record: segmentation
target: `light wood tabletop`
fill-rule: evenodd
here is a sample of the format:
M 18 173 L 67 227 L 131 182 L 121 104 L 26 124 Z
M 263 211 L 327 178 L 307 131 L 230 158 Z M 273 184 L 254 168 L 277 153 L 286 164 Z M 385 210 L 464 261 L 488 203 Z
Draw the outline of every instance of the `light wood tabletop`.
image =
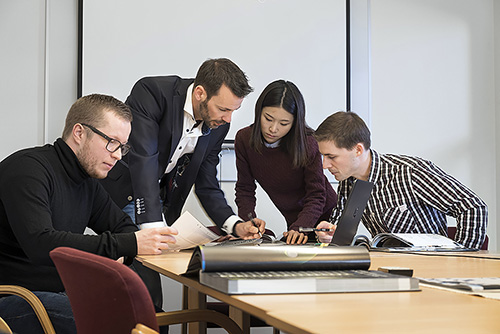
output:
M 203 307 L 207 295 L 227 303 L 231 306 L 232 316 L 247 333 L 248 314 L 261 318 L 270 325 L 287 333 L 473 333 L 500 333 L 500 301 L 422 286 L 420 291 L 412 292 L 292 294 L 260 295 L 227 295 L 201 284 L 195 279 L 183 276 L 191 255 L 190 250 L 154 256 L 141 256 L 140 260 L 147 266 L 172 279 L 184 284 L 190 291 L 190 308 Z M 447 277 L 500 277 L 500 255 L 495 255 L 484 252 L 443 254 L 439 253 L 433 255 L 370 252 L 371 269 L 375 270 L 382 266 L 410 268 L 414 270 L 414 277 L 430 278 Z M 190 332 L 205 332 L 205 326 L 190 326 Z

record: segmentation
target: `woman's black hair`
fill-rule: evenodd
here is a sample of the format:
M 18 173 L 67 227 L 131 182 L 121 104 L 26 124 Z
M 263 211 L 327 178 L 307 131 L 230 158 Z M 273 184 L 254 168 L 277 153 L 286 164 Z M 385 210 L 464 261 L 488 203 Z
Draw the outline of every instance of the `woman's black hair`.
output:
M 276 80 L 268 85 L 263 91 L 256 102 L 255 111 L 255 118 L 250 141 L 250 147 L 259 152 L 264 144 L 264 141 L 261 129 L 261 118 L 262 110 L 266 107 L 277 107 L 282 108 L 294 116 L 294 119 L 290 131 L 280 140 L 280 148 L 292 157 L 293 167 L 303 167 L 307 165 L 308 161 L 308 155 L 307 136 L 313 132 L 307 125 L 305 119 L 305 104 L 303 96 L 295 84 L 289 81 L 281 80 Z

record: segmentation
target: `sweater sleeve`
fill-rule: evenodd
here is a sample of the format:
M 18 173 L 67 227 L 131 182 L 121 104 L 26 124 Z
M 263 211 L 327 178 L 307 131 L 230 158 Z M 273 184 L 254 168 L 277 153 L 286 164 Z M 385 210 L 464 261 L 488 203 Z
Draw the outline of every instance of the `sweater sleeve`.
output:
M 90 219 L 88 226 L 90 228 L 99 235 L 111 234 L 110 241 L 115 244 L 115 250 L 108 252 L 110 254 L 115 252 L 117 257 L 124 256 L 133 256 L 137 255 L 137 244 L 134 232 L 138 231 L 137 227 L 133 222 L 131 218 L 116 205 L 109 195 L 104 189 L 100 183 L 94 182 L 95 186 Z M 98 250 L 96 254 L 106 254 L 105 251 Z M 119 253 L 123 255 L 118 256 Z
M 304 180 L 305 194 L 302 209 L 298 215 L 297 220 L 289 226 L 289 230 L 297 230 L 301 227 L 314 227 L 322 214 L 324 209 L 327 195 L 325 187 L 325 178 L 322 167 L 322 159 L 316 141 L 310 136 L 308 136 L 308 145 L 310 158 L 310 162 L 304 169 Z
M 245 218 L 250 216 L 256 217 L 255 211 L 256 203 L 256 185 L 254 176 L 252 174 L 248 159 L 248 150 L 250 150 L 249 144 L 249 137 L 250 129 L 248 127 L 237 132 L 235 139 L 235 149 L 237 173 L 237 181 L 235 187 L 235 199 L 238 209 L 238 215 Z
M 113 233 L 109 230 L 97 235 L 84 235 L 83 232 L 89 221 L 85 215 L 91 212 L 94 220 L 109 221 L 119 215 L 115 209 L 108 211 L 104 208 L 112 201 L 109 196 L 105 199 L 104 193 L 97 197 L 95 201 L 102 201 L 97 210 L 90 208 L 87 196 L 92 196 L 92 190 L 87 188 L 81 190 L 81 201 L 76 203 L 64 195 L 67 189 L 52 181 L 59 176 L 36 159 L 25 157 L 3 172 L 2 178 L 2 200 L 11 231 L 13 239 L 17 241 L 24 254 L 34 263 L 48 265 L 52 263 L 48 252 L 59 246 L 67 246 L 83 250 L 115 259 L 124 256 L 134 256 L 136 252 L 136 243 L 133 224 L 124 217 L 114 231 L 121 233 Z M 58 229 L 54 225 L 54 219 L 57 215 Z M 95 186 L 98 182 L 92 182 Z

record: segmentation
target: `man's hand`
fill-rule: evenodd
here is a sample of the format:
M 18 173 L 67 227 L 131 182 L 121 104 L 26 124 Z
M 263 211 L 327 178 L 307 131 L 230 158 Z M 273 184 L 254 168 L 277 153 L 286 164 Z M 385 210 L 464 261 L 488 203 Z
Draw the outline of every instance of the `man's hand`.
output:
M 284 232 L 283 235 L 286 239 L 286 243 L 289 244 L 304 244 L 306 243 L 308 239 L 307 235 L 304 234 L 294 230 L 289 230 L 291 231 Z
M 315 232 L 318 238 L 318 241 L 322 243 L 330 243 L 331 241 L 336 228 L 336 225 L 334 225 L 326 221 L 322 221 L 315 227 L 318 228 L 323 228 L 332 229 L 331 231 L 325 232 L 321 231 L 317 231 Z
M 178 231 L 174 228 L 170 227 L 162 227 L 160 228 L 151 228 L 143 229 L 139 231 L 135 232 L 137 243 L 138 255 L 152 255 L 161 254 L 163 250 L 169 248 L 168 243 L 175 243 L 176 241 L 175 237 L 171 235 L 177 235 Z
M 255 218 L 247 222 L 238 223 L 234 228 L 234 233 L 239 237 L 243 239 L 256 239 L 260 238 L 265 231 L 265 221 L 259 218 Z

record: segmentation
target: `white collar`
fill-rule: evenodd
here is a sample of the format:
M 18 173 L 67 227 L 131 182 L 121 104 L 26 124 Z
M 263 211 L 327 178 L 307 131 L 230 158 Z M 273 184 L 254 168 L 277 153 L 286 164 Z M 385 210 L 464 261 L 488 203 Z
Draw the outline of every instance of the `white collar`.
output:
M 273 143 L 269 143 L 265 141 L 264 142 L 265 147 L 270 148 L 275 148 L 279 147 L 279 146 L 281 139 Z
M 184 106 L 184 111 L 191 115 L 192 119 L 195 120 L 192 102 L 192 95 L 194 87 L 194 83 L 193 83 L 188 87 L 187 91 L 186 100 Z

